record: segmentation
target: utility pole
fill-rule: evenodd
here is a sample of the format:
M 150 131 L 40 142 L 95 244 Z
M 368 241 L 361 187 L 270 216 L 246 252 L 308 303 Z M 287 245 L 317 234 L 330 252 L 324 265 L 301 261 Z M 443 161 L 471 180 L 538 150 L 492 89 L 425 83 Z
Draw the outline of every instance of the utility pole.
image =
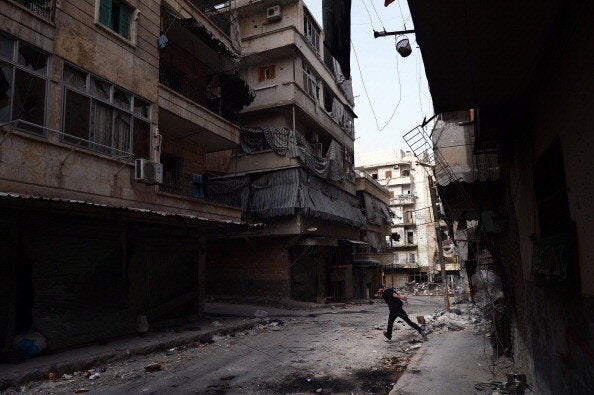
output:
M 449 300 L 447 278 L 446 279 L 445 261 L 444 261 L 442 244 L 441 231 L 439 223 L 439 212 L 437 208 L 437 184 L 432 185 L 431 178 L 430 176 L 429 179 L 432 204 L 434 216 L 435 229 L 436 233 L 438 249 L 438 257 L 440 265 L 443 288 L 444 306 L 446 311 L 450 313 L 450 304 Z

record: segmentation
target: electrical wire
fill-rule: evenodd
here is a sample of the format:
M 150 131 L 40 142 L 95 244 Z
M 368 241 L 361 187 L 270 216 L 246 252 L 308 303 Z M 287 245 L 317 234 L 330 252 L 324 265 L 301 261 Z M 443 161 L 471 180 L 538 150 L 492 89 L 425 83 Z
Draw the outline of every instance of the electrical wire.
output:
M 375 30 L 375 25 L 373 21 L 373 19 L 369 10 L 366 4 L 365 0 L 362 0 L 362 3 L 368 15 L 370 21 L 371 27 L 372 25 L 373 30 Z
M 380 23 L 384 31 L 386 30 L 381 18 L 374 4 L 374 1 L 372 0 L 370 0 L 370 4 L 371 4 L 374 11 L 377 16 Z
M 356 49 L 351 39 L 351 44 L 353 51 L 364 90 L 367 99 L 378 130 L 380 133 L 388 126 L 395 116 L 396 112 L 399 107 L 402 100 L 402 89 L 397 54 L 396 55 L 396 69 L 398 78 L 399 92 L 399 98 L 397 103 L 388 120 L 384 125 L 380 127 L 379 121 L 366 86 L 361 67 Z

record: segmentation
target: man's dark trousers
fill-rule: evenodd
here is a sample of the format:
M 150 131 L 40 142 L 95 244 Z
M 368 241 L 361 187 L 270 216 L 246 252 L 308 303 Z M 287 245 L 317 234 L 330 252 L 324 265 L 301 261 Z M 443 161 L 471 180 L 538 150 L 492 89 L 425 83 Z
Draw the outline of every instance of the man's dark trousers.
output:
M 392 337 L 393 325 L 395 319 L 399 317 L 403 320 L 410 326 L 414 329 L 421 333 L 421 328 L 416 324 L 410 320 L 406 312 L 401 308 L 403 307 L 390 306 L 390 312 L 388 322 L 387 333 L 388 337 Z

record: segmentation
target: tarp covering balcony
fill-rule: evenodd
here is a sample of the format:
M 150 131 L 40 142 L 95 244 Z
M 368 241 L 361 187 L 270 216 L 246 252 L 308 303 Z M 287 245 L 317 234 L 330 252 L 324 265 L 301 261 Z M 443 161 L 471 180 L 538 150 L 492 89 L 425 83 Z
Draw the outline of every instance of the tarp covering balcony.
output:
M 367 220 L 372 223 L 377 224 L 391 224 L 391 221 L 394 215 L 390 210 L 387 205 L 371 195 L 365 194 L 364 197 Z
M 366 219 L 360 209 L 357 197 L 350 194 L 308 172 L 301 168 L 292 168 L 264 174 L 250 180 L 250 176 L 227 178 L 229 188 L 220 190 L 219 195 L 221 201 L 232 198 L 232 194 L 241 195 L 243 211 L 263 218 L 270 218 L 295 215 L 299 213 L 325 220 L 337 222 L 358 227 L 364 226 Z M 217 192 L 211 191 L 211 197 L 218 202 Z M 220 186 L 224 179 L 217 179 Z
M 241 56 L 237 52 L 225 43 L 220 40 L 207 28 L 201 23 L 194 18 L 187 18 L 185 19 L 180 19 L 180 24 L 202 40 L 211 48 L 216 52 L 229 57 L 237 59 Z
M 345 177 L 345 173 L 343 161 L 343 149 L 341 145 L 333 139 L 330 144 L 327 153 L 323 157 L 315 154 L 312 148 L 308 142 L 299 132 L 285 128 L 268 127 L 264 128 L 243 128 L 241 132 L 241 144 L 243 152 L 250 154 L 267 148 L 271 149 L 279 155 L 285 156 L 288 152 L 291 158 L 299 158 L 311 172 L 323 178 L 327 178 L 333 181 L 342 181 Z

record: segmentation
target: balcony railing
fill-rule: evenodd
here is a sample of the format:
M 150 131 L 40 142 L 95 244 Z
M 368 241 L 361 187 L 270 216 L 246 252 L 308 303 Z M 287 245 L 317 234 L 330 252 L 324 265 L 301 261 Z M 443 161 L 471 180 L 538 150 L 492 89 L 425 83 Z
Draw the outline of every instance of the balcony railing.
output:
M 43 1 L 45 0 L 11 0 L 17 3 L 22 5 L 28 9 L 33 13 L 47 20 L 52 21 L 54 20 L 55 8 L 55 0 Z
M 211 0 L 190 0 L 191 3 L 197 8 L 214 24 L 222 31 L 228 36 L 230 36 L 232 23 L 230 18 L 225 14 L 221 13 L 221 9 L 229 9 L 229 1 Z
M 392 205 L 413 204 L 417 198 L 417 196 L 410 194 L 400 194 L 402 195 L 397 195 L 391 198 L 390 200 L 390 204 Z
M 159 185 L 159 190 L 163 192 L 181 196 L 190 199 L 200 199 L 206 201 L 225 205 L 237 208 L 242 208 L 241 193 L 234 193 L 228 194 L 220 193 L 221 189 L 229 188 L 229 185 L 214 180 L 210 180 L 205 176 L 189 174 L 164 168 L 163 183 Z

